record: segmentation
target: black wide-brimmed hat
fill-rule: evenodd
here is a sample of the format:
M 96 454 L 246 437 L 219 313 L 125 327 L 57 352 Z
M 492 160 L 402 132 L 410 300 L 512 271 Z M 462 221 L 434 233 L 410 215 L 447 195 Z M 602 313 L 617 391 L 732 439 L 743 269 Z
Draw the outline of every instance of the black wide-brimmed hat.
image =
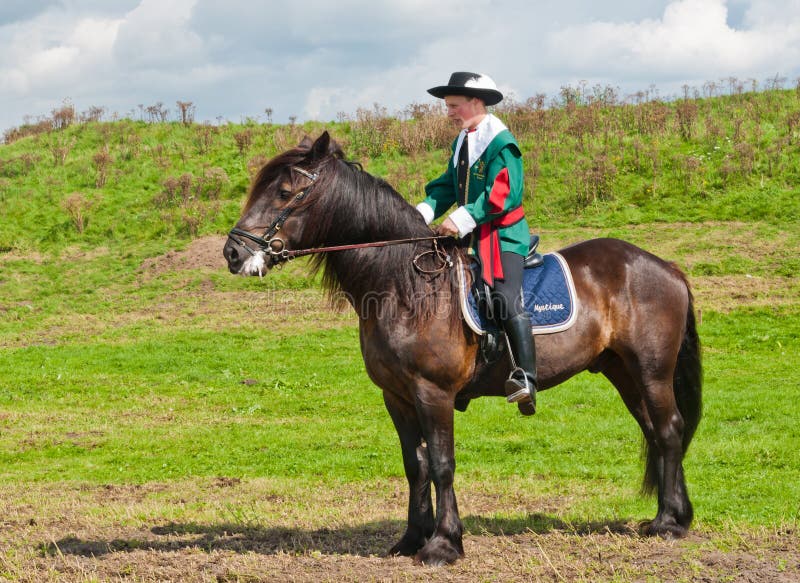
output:
M 497 88 L 496 84 L 489 76 L 481 74 L 469 72 L 453 72 L 447 85 L 435 87 L 427 90 L 430 94 L 438 98 L 443 98 L 448 95 L 461 95 L 480 98 L 487 106 L 498 104 L 503 98 L 503 95 Z

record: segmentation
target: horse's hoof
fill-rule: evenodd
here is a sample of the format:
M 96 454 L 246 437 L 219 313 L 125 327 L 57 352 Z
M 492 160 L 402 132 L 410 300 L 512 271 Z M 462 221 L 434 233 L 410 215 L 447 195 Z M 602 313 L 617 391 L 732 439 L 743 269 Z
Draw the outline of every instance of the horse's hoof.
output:
M 388 551 L 388 556 L 413 556 L 425 545 L 425 539 L 421 540 L 411 537 L 404 536 L 403 538 Z
M 657 536 L 668 540 L 684 538 L 688 533 L 688 528 L 671 521 L 653 520 L 642 524 L 640 531 L 643 536 Z
M 463 556 L 463 549 L 457 547 L 450 541 L 443 537 L 434 537 L 415 555 L 414 562 L 421 565 L 437 567 L 448 565 L 453 563 Z

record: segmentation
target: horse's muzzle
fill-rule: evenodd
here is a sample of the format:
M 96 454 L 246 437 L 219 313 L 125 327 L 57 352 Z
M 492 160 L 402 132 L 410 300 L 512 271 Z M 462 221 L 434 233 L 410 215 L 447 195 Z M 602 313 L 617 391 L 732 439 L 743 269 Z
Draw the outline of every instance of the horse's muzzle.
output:
M 223 249 L 223 255 L 227 262 L 230 273 L 236 274 L 240 273 L 245 261 L 249 255 L 244 247 L 232 239 L 228 238 Z

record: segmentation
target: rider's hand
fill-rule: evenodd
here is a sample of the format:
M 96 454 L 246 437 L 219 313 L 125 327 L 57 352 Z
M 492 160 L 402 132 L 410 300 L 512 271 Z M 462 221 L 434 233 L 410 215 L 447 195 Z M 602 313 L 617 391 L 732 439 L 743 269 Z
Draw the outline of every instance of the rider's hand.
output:
M 446 236 L 459 237 L 459 232 L 458 228 L 455 224 L 450 218 L 446 218 L 436 229 L 437 234 Z

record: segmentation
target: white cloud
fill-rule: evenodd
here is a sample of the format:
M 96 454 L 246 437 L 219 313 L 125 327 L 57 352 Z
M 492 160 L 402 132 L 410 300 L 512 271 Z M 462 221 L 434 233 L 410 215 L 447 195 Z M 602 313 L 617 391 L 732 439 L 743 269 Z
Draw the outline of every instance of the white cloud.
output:
M 16 69 L 4 69 L 0 71 L 0 91 L 4 94 L 20 94 L 25 92 L 28 88 L 27 79 L 23 72 Z
M 105 19 L 87 18 L 78 21 L 68 36 L 66 44 L 78 48 L 85 55 L 104 59 L 115 43 L 122 20 L 118 19 Z
M 376 72 L 364 77 L 358 85 L 344 82 L 340 84 L 314 88 L 309 94 L 301 114 L 311 119 L 335 119 L 341 112 L 353 118 L 358 109 L 372 110 L 377 105 L 386 108 L 389 114 L 401 113 L 402 109 L 414 102 L 427 101 L 430 97 L 426 92 L 427 86 L 422 80 L 431 73 L 413 65 Z M 441 83 L 447 82 L 446 77 Z
M 782 28 L 789 26 L 797 27 L 800 23 L 800 0 L 784 0 L 780 1 L 772 0 L 732 0 L 736 3 L 746 5 L 743 21 L 743 24 L 749 28 L 761 29 Z
M 146 68 L 171 68 L 193 63 L 205 53 L 203 39 L 187 26 L 197 0 L 143 0 L 134 10 L 126 14 L 119 28 L 119 33 L 114 46 L 114 57 L 119 63 L 134 69 Z
M 649 74 L 655 81 L 706 78 L 710 80 L 729 75 L 748 75 L 795 68 L 800 44 L 800 20 L 781 24 L 773 20 L 759 19 L 762 28 L 738 30 L 728 26 L 726 6 L 724 0 L 679 0 L 668 5 L 661 18 L 622 23 L 598 22 L 568 27 L 549 35 L 547 47 L 551 60 L 560 59 L 567 73 L 600 73 L 612 79 L 633 76 L 643 78 Z
M 65 70 L 73 66 L 80 51 L 77 47 L 67 46 L 60 46 L 42 50 L 30 56 L 24 64 L 25 70 L 28 74 L 30 78 L 51 78 L 63 75 Z
M 425 89 L 445 82 L 453 70 L 471 70 L 490 74 L 503 91 L 523 100 L 541 91 L 554 96 L 562 86 L 580 81 L 620 87 L 625 94 L 655 85 L 663 95 L 678 93 L 682 84 L 695 85 L 729 76 L 762 80 L 779 74 L 794 80 L 800 73 L 800 0 L 616 0 L 612 3 L 578 0 L 545 3 L 522 0 L 307 0 L 300 2 L 233 0 L 2 0 L 0 27 L 0 130 L 21 123 L 25 114 L 46 114 L 69 96 L 80 110 L 96 104 L 121 113 L 160 101 L 172 108 L 176 99 L 195 102 L 198 120 L 260 116 L 269 107 L 278 123 L 292 117 L 327 120 L 378 103 L 394 113 L 414 102 L 433 101 Z
M 344 88 L 338 87 L 314 87 L 309 92 L 304 105 L 303 111 L 306 117 L 310 119 L 318 119 L 322 114 L 337 109 L 344 100 L 350 101 L 352 96 L 345 97 L 346 93 Z
M 116 36 L 120 20 L 101 20 L 90 18 L 68 21 L 56 13 L 45 13 L 28 23 L 7 27 L 2 41 L 5 46 L 0 62 L 0 77 L 9 81 L 0 86 L 9 93 L 8 98 L 22 98 L 33 93 L 63 90 L 73 87 L 77 78 L 94 71 L 103 63 L 108 61 L 108 54 Z

